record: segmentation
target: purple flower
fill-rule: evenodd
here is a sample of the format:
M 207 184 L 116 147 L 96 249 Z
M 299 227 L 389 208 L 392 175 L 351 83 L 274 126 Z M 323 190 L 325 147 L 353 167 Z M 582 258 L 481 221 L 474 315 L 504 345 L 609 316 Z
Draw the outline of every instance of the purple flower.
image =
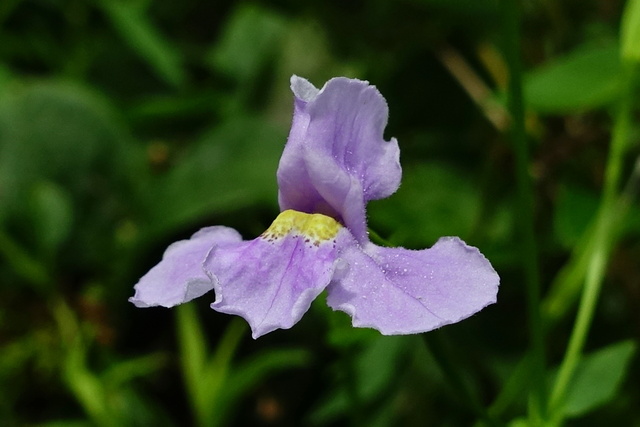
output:
M 385 141 L 382 136 L 388 117 L 387 104 L 376 88 L 364 81 L 341 78 L 330 79 L 320 91 L 306 80 L 293 75 L 290 84 L 296 100 L 291 131 L 278 168 L 279 201 L 282 212 L 262 235 L 246 242 L 234 229 L 218 226 L 201 229 L 189 239 L 174 243 L 167 249 L 161 262 L 141 278 L 130 301 L 139 307 L 158 306 L 172 307 L 214 290 L 217 298 L 211 306 L 215 311 L 242 316 L 250 325 L 255 338 L 279 328 L 288 329 L 298 322 L 315 298 L 326 288 L 328 305 L 335 310 L 345 311 L 352 317 L 354 326 L 375 328 L 385 335 L 419 333 L 462 320 L 496 301 L 499 278 L 489 262 L 476 248 L 467 245 L 457 237 L 443 237 L 431 248 L 418 251 L 377 246 L 368 239 L 365 208 L 368 201 L 387 197 L 397 190 L 402 179 L 397 140 Z

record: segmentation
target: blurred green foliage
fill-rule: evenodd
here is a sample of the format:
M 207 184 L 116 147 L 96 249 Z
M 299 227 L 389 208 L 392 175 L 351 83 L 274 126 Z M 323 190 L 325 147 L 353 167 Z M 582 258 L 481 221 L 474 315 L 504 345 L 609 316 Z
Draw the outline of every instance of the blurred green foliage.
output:
M 508 79 L 500 29 L 504 16 L 494 0 L 311 1 L 275 1 L 7 0 L 0 2 L 0 393 L 0 425 L 32 426 L 323 425 L 471 425 L 478 415 L 449 379 L 441 356 L 462 373 L 462 384 L 500 421 L 523 422 L 527 407 L 526 315 L 516 222 L 513 148 L 506 135 L 510 121 L 504 102 Z M 458 235 L 481 249 L 502 276 L 499 303 L 462 323 L 440 330 L 447 352 L 437 354 L 417 337 L 382 337 L 374 331 L 352 329 L 346 315 L 329 311 L 320 300 L 295 328 L 252 341 L 241 322 L 208 309 L 212 295 L 177 310 L 138 310 L 126 301 L 139 277 L 158 261 L 167 245 L 207 225 L 222 224 L 237 228 L 248 239 L 261 233 L 278 212 L 275 173 L 291 119 L 292 97 L 287 85 L 293 73 L 319 84 L 341 74 L 369 80 L 381 90 L 391 109 L 386 135 L 399 139 L 405 176 L 397 195 L 369 204 L 370 227 L 390 243 L 415 248 L 431 246 L 441 235 Z M 637 198 L 639 175 L 638 85 L 628 81 L 640 58 L 640 1 L 524 1 L 522 56 L 535 203 L 532 207 L 540 253 L 551 382 L 563 354 L 591 251 L 602 242 L 593 238 L 614 119 L 621 99 L 631 99 L 628 148 L 623 154 L 620 202 L 610 217 L 612 251 L 586 354 L 578 366 L 561 411 L 571 425 L 640 425 L 636 343 L 640 335 L 640 224 Z

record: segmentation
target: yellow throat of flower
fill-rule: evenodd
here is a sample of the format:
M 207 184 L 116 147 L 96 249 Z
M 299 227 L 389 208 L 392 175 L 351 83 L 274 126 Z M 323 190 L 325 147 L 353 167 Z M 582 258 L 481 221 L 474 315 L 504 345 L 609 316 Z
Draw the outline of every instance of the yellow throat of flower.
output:
M 320 214 L 310 214 L 292 210 L 285 210 L 278 215 L 271 225 L 261 236 L 264 239 L 271 241 L 281 238 L 292 233 L 302 235 L 310 242 L 317 246 L 323 241 L 332 240 L 343 226 L 333 218 Z

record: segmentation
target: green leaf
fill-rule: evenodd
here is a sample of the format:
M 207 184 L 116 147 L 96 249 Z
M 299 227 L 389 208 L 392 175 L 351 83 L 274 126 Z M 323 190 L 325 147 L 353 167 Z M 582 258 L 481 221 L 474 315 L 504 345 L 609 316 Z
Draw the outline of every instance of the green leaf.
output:
M 584 414 L 606 403 L 614 398 L 621 384 L 636 349 L 636 344 L 632 341 L 623 341 L 589 354 L 584 357 L 578 366 L 573 379 L 568 389 L 564 409 L 565 414 L 569 417 L 576 417 Z
M 186 78 L 182 64 L 183 60 L 178 50 L 169 43 L 152 23 L 140 4 L 131 1 L 117 0 L 100 0 L 99 4 L 111 21 L 114 27 L 133 50 L 137 52 L 149 64 L 159 77 L 174 86 L 180 86 L 185 82 Z
M 154 232 L 163 232 L 192 222 L 214 213 L 219 214 L 255 204 L 259 202 L 275 204 L 277 200 L 277 189 L 275 173 L 286 136 L 282 130 L 257 119 L 244 118 L 230 120 L 207 134 L 181 162 L 165 176 L 157 181 L 148 193 L 147 205 L 148 211 L 148 224 Z
M 412 0 L 414 3 L 428 5 L 428 6 L 451 10 L 462 15 L 473 15 L 477 17 L 479 14 L 484 15 L 490 13 L 494 13 L 498 12 L 497 2 L 490 0 Z
M 5 261 L 13 270 L 18 275 L 27 283 L 35 287 L 38 291 L 43 292 L 50 291 L 51 278 L 47 269 L 42 263 L 35 259 L 1 228 L 0 229 L 0 260 Z
M 226 392 L 228 400 L 226 404 L 236 403 L 238 399 L 244 395 L 267 377 L 277 372 L 289 369 L 307 366 L 311 358 L 308 350 L 292 348 L 294 349 L 272 349 L 256 355 L 238 365 L 233 370 L 228 380 Z
M 383 236 L 389 235 L 389 241 L 412 247 L 422 247 L 435 242 L 440 236 L 455 235 L 464 238 L 469 236 L 475 224 L 479 207 L 479 194 L 470 179 L 454 169 L 438 164 L 422 164 L 405 170 L 403 183 L 398 192 L 386 200 L 372 203 L 369 209 L 371 227 Z
M 622 17 L 621 32 L 621 55 L 624 60 L 639 62 L 640 60 L 640 0 L 628 0 Z
M 269 376 L 281 371 L 307 365 L 310 358 L 308 351 L 301 349 L 273 349 L 256 355 L 234 367 L 230 367 L 231 358 L 230 357 L 223 363 L 219 363 L 214 356 L 208 372 L 217 374 L 218 379 L 208 383 L 215 385 L 215 389 L 203 388 L 202 403 L 203 407 L 207 412 L 206 422 L 200 424 L 210 427 L 227 425 L 229 416 L 240 402 L 240 399 Z M 246 324 L 239 320 L 243 333 L 246 328 Z M 206 378 L 200 381 L 206 382 Z
M 570 248 L 575 245 L 586 230 L 595 216 L 599 201 L 599 196 L 592 192 L 572 186 L 564 186 L 559 189 L 554 216 L 554 234 L 565 248 Z
M 44 181 L 36 184 L 32 189 L 31 194 L 31 201 L 32 225 L 35 237 L 39 245 L 40 250 L 49 257 L 53 255 L 62 243 L 66 240 L 70 233 L 73 222 L 73 203 L 70 196 L 66 190 L 52 182 L 48 181 Z
M 218 344 L 212 357 L 208 357 L 206 341 L 203 330 L 194 305 L 190 304 L 184 304 L 177 309 L 177 324 L 181 355 L 182 371 L 189 395 L 189 399 L 197 424 L 201 426 L 215 426 L 220 425 L 226 414 L 225 407 L 222 403 L 226 398 L 226 392 L 225 385 L 230 372 L 232 360 L 240 341 L 245 334 L 247 325 L 239 318 L 232 319 Z
M 0 63 L 0 95 L 3 95 L 7 87 L 11 81 L 12 81 L 13 77 L 12 73 L 10 71 L 4 64 Z
M 93 427 L 93 425 L 90 421 L 82 420 L 59 420 L 55 421 L 51 421 L 35 425 L 38 427 Z
M 619 95 L 623 86 L 623 78 L 618 45 L 612 42 L 602 45 L 585 45 L 562 57 L 556 58 L 550 62 L 531 72 L 526 76 L 524 89 L 525 99 L 529 108 L 541 113 L 559 113 L 579 111 L 603 106 L 611 102 Z
M 528 419 L 524 418 L 518 418 L 509 422 L 508 427 L 530 427 L 531 425 L 530 421 Z
M 117 418 L 116 426 L 139 426 L 172 427 L 176 425 L 172 423 L 170 416 L 160 402 L 148 399 L 131 387 L 123 387 L 109 390 L 109 410 L 112 418 Z
M 184 304 L 177 307 L 176 312 L 177 333 L 180 349 L 180 358 L 182 374 L 189 396 L 189 401 L 196 416 L 201 420 L 207 411 L 201 407 L 203 388 L 202 373 L 206 370 L 205 363 L 207 356 L 207 348 L 203 330 L 194 305 L 190 304 Z M 215 396 L 210 396 L 210 399 L 215 400 Z
M 102 380 L 109 389 L 117 389 L 127 385 L 132 380 L 138 377 L 144 377 L 159 370 L 165 366 L 167 361 L 167 356 L 162 353 L 154 353 L 152 354 L 115 362 L 109 366 L 107 370 L 101 374 Z
M 311 19 L 305 20 L 300 19 L 291 22 L 285 33 L 281 51 L 275 68 L 274 79 L 274 86 L 272 98 L 272 105 L 278 109 L 274 112 L 284 119 L 288 119 L 291 114 L 291 94 L 289 86 L 289 81 L 292 74 L 303 76 L 313 83 L 320 86 L 326 81 L 335 76 L 361 77 L 363 65 L 354 61 L 347 61 L 343 58 L 334 58 L 334 51 L 325 30 L 317 25 L 316 21 Z M 286 106 L 284 112 L 281 106 Z
M 358 397 L 363 405 L 373 408 L 378 399 L 386 392 L 390 390 L 391 385 L 397 376 L 397 368 L 406 354 L 407 346 L 411 343 L 406 337 L 398 336 L 383 336 L 377 335 L 368 345 L 354 356 L 355 368 L 355 387 L 357 391 Z M 335 390 L 331 390 L 324 402 L 311 414 L 310 419 L 313 425 L 326 425 L 348 412 L 350 401 L 349 393 L 343 382 Z M 357 350 L 352 348 L 347 351 L 353 352 Z
M 629 206 L 629 212 L 625 218 L 625 222 L 623 230 L 623 235 L 632 234 L 640 234 L 640 205 L 636 204 Z
M 87 366 L 87 353 L 88 349 L 80 336 L 77 336 L 68 342 L 63 365 L 63 377 L 67 386 L 81 405 L 89 417 L 99 426 L 115 426 L 118 424 L 116 418 L 113 414 L 109 414 L 107 391 L 100 380 Z
M 137 211 L 142 200 L 138 193 L 147 188 L 145 184 L 148 177 L 144 154 L 140 146 L 132 143 L 131 138 L 111 104 L 100 94 L 82 85 L 65 81 L 49 80 L 14 84 L 0 101 L 0 222 L 7 227 L 7 237 L 23 248 L 26 254 L 35 254 L 34 242 L 42 247 L 43 242 L 32 239 L 30 234 L 35 231 L 29 213 L 33 211 L 33 191 L 41 182 L 51 183 L 64 190 L 65 195 L 58 197 L 58 205 L 64 204 L 63 197 L 73 202 L 73 225 L 64 238 L 62 229 L 48 231 L 52 234 L 46 238 L 50 249 L 66 240 L 69 244 L 57 247 L 65 251 L 56 269 L 81 265 L 85 268 L 105 260 L 104 256 L 114 242 L 114 229 L 126 210 Z M 60 210 L 58 219 L 62 225 L 66 220 Z
M 97 94 L 80 85 L 59 81 L 43 81 L 13 87 L 4 97 L 0 97 L 0 205 L 2 214 L 28 211 L 29 197 L 25 197 L 37 183 L 45 181 L 59 184 L 73 197 L 88 194 L 92 178 L 101 173 L 108 174 L 122 173 L 123 163 L 116 163 L 120 154 L 127 136 L 116 119 L 108 103 Z
M 267 9 L 251 4 L 242 4 L 234 12 L 228 21 L 219 44 L 215 46 L 209 54 L 209 61 L 217 69 L 236 79 L 241 83 L 246 83 L 252 80 L 259 73 L 266 63 L 275 53 L 279 48 L 286 27 L 285 20 L 279 15 Z

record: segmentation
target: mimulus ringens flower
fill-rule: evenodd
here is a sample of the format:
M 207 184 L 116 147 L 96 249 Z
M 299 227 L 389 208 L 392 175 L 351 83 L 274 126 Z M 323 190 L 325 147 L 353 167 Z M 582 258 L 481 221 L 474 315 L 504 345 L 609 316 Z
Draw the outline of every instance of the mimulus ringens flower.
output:
M 354 326 L 375 328 L 385 335 L 420 333 L 462 320 L 496 301 L 499 278 L 489 262 L 479 251 L 456 237 L 442 237 L 433 247 L 419 251 L 376 246 L 368 239 L 365 208 L 368 201 L 388 197 L 399 188 L 401 177 L 398 142 L 394 139 L 385 142 L 382 135 L 388 118 L 387 104 L 376 88 L 365 81 L 343 78 L 330 79 L 320 91 L 303 78 L 292 76 L 291 85 L 295 98 L 293 123 L 277 172 L 281 213 L 264 233 L 256 239 L 244 241 L 238 232 L 227 227 L 215 226 L 200 230 L 189 239 L 173 243 L 165 252 L 162 261 L 141 278 L 130 301 L 139 307 L 160 306 L 171 307 L 194 299 L 213 289 L 215 293 L 214 311 L 243 316 L 250 325 L 254 339 L 278 328 L 288 329 L 298 322 L 315 298 L 326 288 L 328 306 L 351 315 Z

